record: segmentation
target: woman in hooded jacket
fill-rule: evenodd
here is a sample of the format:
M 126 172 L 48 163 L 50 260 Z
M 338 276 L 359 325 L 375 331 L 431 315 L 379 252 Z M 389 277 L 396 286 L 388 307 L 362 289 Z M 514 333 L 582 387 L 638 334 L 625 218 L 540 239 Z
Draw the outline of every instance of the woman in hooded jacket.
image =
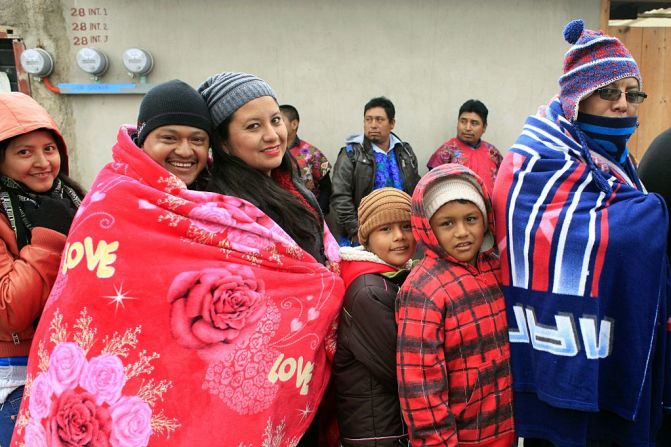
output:
M 67 147 L 57 126 L 47 111 L 30 97 L 21 93 L 0 93 L 0 403 L 0 445 L 9 445 L 24 389 L 27 359 L 35 327 L 55 280 L 69 228 L 84 195 L 82 188 L 67 177 L 68 169 Z

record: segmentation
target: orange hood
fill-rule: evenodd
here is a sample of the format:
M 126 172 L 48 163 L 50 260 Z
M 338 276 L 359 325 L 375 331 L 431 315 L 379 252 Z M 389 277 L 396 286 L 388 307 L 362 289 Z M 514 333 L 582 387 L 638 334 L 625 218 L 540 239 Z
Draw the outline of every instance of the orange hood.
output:
M 14 92 L 8 93 L 0 93 L 0 141 L 2 141 L 27 133 L 40 129 L 46 129 L 52 132 L 56 140 L 61 158 L 61 165 L 60 172 L 67 175 L 69 171 L 67 148 L 61 132 L 53 119 L 46 110 L 31 97 L 22 93 Z

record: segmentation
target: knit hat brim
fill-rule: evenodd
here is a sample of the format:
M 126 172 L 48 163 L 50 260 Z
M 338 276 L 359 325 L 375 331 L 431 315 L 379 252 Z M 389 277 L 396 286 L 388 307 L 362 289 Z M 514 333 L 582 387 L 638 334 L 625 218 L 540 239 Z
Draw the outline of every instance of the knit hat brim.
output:
M 429 186 L 425 192 L 423 200 L 426 217 L 430 220 L 435 213 L 444 205 L 449 202 L 457 200 L 466 200 L 476 205 L 481 212 L 487 229 L 488 216 L 482 192 L 478 184 L 467 176 L 455 175 L 440 180 Z

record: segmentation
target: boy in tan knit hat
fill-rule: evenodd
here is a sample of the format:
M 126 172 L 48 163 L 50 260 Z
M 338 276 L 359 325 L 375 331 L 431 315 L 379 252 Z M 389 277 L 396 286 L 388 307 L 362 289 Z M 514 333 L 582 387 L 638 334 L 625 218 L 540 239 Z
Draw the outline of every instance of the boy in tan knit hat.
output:
M 376 190 L 362 199 L 358 211 L 358 238 L 362 245 L 357 247 L 341 247 L 341 272 L 347 288 L 338 333 L 338 342 L 334 365 L 334 373 L 342 446 L 407 445 L 407 431 L 401 417 L 396 378 L 396 337 L 395 308 L 396 294 L 408 274 L 416 245 L 411 226 L 411 199 L 408 194 L 395 188 L 388 187 Z

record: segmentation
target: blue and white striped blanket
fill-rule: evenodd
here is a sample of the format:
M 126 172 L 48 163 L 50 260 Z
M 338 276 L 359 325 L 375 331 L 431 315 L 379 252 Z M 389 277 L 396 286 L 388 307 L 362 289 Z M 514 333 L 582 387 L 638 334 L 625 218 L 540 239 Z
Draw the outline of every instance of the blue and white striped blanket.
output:
M 612 436 L 627 446 L 632 432 L 651 430 L 661 409 L 661 392 L 667 308 L 667 276 L 666 241 L 668 225 L 666 206 L 658 195 L 647 193 L 641 184 L 630 161 L 623 167 L 611 161 L 596 148 L 588 149 L 578 130 L 564 117 L 557 99 L 526 120 L 522 134 L 506 155 L 500 169 L 494 190 L 494 206 L 497 225 L 497 240 L 501 254 L 502 280 L 508 311 L 518 430 L 523 435 L 554 439 L 558 445 L 574 445 L 567 440 L 597 436 L 601 426 L 611 424 L 602 417 L 605 410 L 617 426 L 604 428 L 619 433 Z M 549 418 L 575 417 L 567 427 L 539 418 L 543 413 Z M 570 427 L 572 433 L 559 438 L 548 435 L 555 425 L 560 432 Z M 584 424 L 585 434 L 576 425 Z

